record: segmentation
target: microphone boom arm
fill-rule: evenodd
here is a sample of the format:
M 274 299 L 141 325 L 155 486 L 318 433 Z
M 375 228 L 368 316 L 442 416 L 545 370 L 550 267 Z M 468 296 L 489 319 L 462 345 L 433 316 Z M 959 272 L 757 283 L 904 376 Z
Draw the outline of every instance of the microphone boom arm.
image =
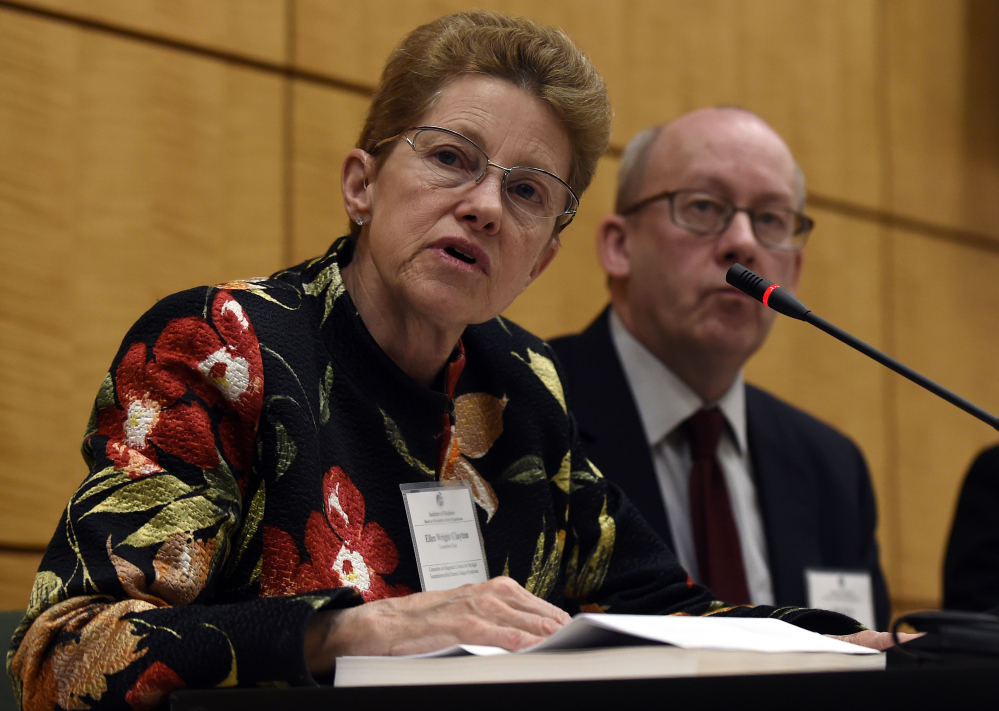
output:
M 793 318 L 807 322 L 947 401 L 999 431 L 999 418 L 954 393 L 816 315 L 791 294 L 739 264 L 734 264 L 728 271 L 726 278 L 728 283 L 777 311 Z

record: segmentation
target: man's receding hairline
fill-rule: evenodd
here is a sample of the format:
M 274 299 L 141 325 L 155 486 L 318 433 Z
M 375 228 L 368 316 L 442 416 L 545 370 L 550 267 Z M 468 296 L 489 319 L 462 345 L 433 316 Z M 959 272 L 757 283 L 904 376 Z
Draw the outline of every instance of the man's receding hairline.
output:
M 693 114 L 708 110 L 741 112 L 757 120 L 779 139 L 790 155 L 794 169 L 794 186 L 798 210 L 804 210 L 806 197 L 804 176 L 796 159 L 783 138 L 767 121 L 754 111 L 738 105 L 717 105 L 688 112 L 669 121 L 646 129 L 635 135 L 625 148 L 619 165 L 615 208 L 615 212 L 620 214 L 640 199 L 640 192 L 653 148 L 665 131 L 681 120 Z

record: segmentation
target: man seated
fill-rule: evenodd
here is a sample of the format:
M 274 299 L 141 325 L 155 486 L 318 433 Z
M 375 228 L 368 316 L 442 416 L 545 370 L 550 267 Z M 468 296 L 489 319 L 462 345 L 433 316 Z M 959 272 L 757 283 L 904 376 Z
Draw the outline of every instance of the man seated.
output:
M 996 506 L 999 502 L 999 446 L 993 446 L 980 453 L 975 459 L 965 477 L 955 514 L 945 560 L 943 581 L 945 609 L 976 612 L 999 612 L 999 525 L 996 521 Z
M 608 276 L 611 304 L 584 333 L 551 341 L 567 374 L 568 397 L 588 455 L 606 477 L 621 486 L 695 580 L 707 585 L 723 600 L 757 604 L 808 605 L 808 569 L 854 571 L 862 593 L 872 590 L 877 627 L 886 628 L 890 607 L 875 540 L 876 506 L 864 455 L 849 439 L 821 422 L 743 381 L 742 366 L 763 343 L 777 314 L 725 284 L 729 266 L 738 262 L 793 292 L 802 272 L 802 249 L 813 222 L 802 214 L 805 181 L 787 145 L 759 116 L 738 108 L 707 108 L 638 134 L 628 146 L 620 166 L 616 210 L 598 227 L 598 256 Z

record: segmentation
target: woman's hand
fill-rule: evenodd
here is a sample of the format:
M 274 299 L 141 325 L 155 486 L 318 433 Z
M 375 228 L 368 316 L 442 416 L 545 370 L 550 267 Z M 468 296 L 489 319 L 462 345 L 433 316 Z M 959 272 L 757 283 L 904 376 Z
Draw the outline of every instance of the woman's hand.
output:
M 854 633 L 854 634 L 838 636 L 839 635 L 829 635 L 830 637 L 861 646 L 883 651 L 895 645 L 891 632 L 879 632 L 870 630 Z M 900 643 L 904 643 L 916 638 L 922 636 L 922 633 L 899 633 L 898 638 Z
M 429 652 L 456 644 L 492 645 L 515 651 L 542 641 L 571 620 L 568 614 L 528 592 L 510 577 L 497 577 L 483 583 L 464 586 L 447 591 L 417 593 L 409 596 L 385 599 L 342 610 L 318 612 L 311 620 L 305 636 L 305 657 L 310 673 L 320 675 L 333 672 L 336 656 L 359 655 L 405 655 Z

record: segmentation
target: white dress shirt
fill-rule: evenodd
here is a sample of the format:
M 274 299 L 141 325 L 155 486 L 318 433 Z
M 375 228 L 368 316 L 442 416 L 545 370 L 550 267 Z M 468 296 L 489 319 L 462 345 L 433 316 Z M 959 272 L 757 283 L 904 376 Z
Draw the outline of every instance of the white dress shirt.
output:
M 680 425 L 701 408 L 718 407 L 725 417 L 726 426 L 719 441 L 717 454 L 726 482 L 739 535 L 748 588 L 752 604 L 774 604 L 773 587 L 767 561 L 766 542 L 753 479 L 748 448 L 744 381 L 741 374 L 716 403 L 705 403 L 677 376 L 631 334 L 612 309 L 610 313 L 610 333 L 639 413 L 650 449 L 678 560 L 696 582 L 699 576 L 689 505 L 689 479 L 692 463 L 689 444 Z

